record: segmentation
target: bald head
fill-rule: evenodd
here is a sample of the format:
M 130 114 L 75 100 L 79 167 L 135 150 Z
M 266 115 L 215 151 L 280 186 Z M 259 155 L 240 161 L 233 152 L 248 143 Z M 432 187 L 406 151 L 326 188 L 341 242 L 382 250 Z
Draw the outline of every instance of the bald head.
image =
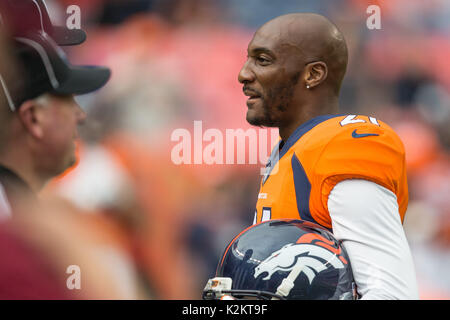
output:
M 346 71 L 348 58 L 347 46 L 343 35 L 332 22 L 322 15 L 310 13 L 295 13 L 280 16 L 266 23 L 257 30 L 256 34 L 266 37 L 277 38 L 278 45 L 282 50 L 285 49 L 297 56 L 305 64 L 321 61 L 327 65 L 327 84 L 339 91 L 341 83 Z
M 240 72 L 238 79 L 243 85 L 244 92 L 249 98 L 247 102 L 248 109 L 247 120 L 250 124 L 259 126 L 278 127 L 282 136 L 287 136 L 300 124 L 318 115 L 336 113 L 338 109 L 338 99 L 340 87 L 346 70 L 348 57 L 347 47 L 343 36 L 336 26 L 323 16 L 309 13 L 296 13 L 281 16 L 267 22 L 257 30 L 248 46 L 248 58 Z

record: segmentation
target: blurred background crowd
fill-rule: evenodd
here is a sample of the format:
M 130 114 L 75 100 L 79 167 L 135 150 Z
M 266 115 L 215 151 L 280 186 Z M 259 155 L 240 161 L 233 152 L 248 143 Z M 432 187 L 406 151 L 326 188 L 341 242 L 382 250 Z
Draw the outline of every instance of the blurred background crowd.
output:
M 349 66 L 342 90 L 340 104 L 342 113 L 371 115 L 387 123 L 396 130 L 405 144 L 409 179 L 410 201 L 404 224 L 416 267 L 421 299 L 450 299 L 450 168 L 449 156 L 450 136 L 450 38 L 450 2 L 443 0 L 420 1 L 402 0 L 389 1 L 363 0 L 282 0 L 46 0 L 53 21 L 64 24 L 69 15 L 65 10 L 74 3 L 80 7 L 82 27 L 88 33 L 87 41 L 80 46 L 64 48 L 73 64 L 107 64 L 112 70 L 112 78 L 104 88 L 93 94 L 76 97 L 89 116 L 81 129 L 78 164 L 45 188 L 42 196 L 52 204 L 51 209 L 23 221 L 26 236 L 33 243 L 40 243 L 57 263 L 53 266 L 64 278 L 67 264 L 81 265 L 83 284 L 95 283 L 91 297 L 129 299 L 199 299 L 207 279 L 213 276 L 218 260 L 229 241 L 252 222 L 260 180 L 260 164 L 210 165 L 175 165 L 171 159 L 171 133 L 178 128 L 185 128 L 193 133 L 193 121 L 202 120 L 203 129 L 247 129 L 245 99 L 237 75 L 246 58 L 246 48 L 256 28 L 273 17 L 290 12 L 315 12 L 327 16 L 342 30 L 349 47 Z M 372 3 L 381 7 L 381 30 L 368 30 L 366 9 Z

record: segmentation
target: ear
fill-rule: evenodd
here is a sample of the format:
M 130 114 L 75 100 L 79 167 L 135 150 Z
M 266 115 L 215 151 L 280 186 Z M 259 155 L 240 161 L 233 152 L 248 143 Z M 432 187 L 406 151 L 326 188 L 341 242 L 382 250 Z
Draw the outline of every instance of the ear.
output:
M 326 64 L 325 63 L 321 61 L 316 61 L 318 62 L 312 62 L 306 65 L 305 70 L 306 70 L 305 75 L 305 85 L 310 87 L 308 88 L 312 88 L 318 85 L 324 81 L 327 77 L 328 72 L 328 68 Z
M 42 139 L 43 135 L 42 121 L 41 108 L 38 108 L 37 102 L 34 100 L 28 100 L 23 102 L 18 111 L 18 117 L 23 126 L 28 132 L 29 134 L 38 139 Z

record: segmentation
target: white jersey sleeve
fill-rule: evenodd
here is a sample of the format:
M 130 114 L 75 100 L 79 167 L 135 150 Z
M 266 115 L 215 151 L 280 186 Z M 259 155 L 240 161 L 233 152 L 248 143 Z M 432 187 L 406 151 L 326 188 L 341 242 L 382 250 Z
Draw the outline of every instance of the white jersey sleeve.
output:
M 363 299 L 418 299 L 417 281 L 410 249 L 401 223 L 396 195 L 389 190 L 375 183 L 366 180 L 356 179 L 342 181 L 335 186 L 328 197 L 328 207 L 332 222 L 333 233 L 337 239 L 342 240 L 344 246 L 348 253 L 358 291 Z

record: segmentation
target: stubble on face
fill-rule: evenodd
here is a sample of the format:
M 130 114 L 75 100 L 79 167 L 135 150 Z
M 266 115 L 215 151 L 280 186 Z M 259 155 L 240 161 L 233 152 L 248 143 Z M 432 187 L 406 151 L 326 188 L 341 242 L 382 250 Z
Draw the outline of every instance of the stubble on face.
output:
M 265 95 L 261 97 L 262 101 L 262 116 L 251 118 L 247 116 L 247 121 L 252 125 L 260 127 L 278 127 L 283 121 L 290 108 L 296 85 L 297 85 L 301 72 L 297 72 L 284 83 L 267 89 L 267 91 Z

